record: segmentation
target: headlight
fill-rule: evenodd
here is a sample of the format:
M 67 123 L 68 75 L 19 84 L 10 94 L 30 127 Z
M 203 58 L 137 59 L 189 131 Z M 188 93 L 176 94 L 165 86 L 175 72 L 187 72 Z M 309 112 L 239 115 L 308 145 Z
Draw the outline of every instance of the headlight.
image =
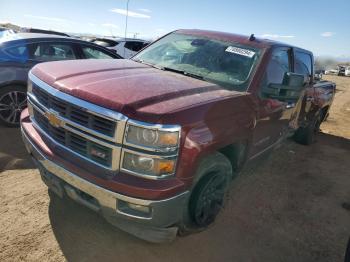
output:
M 146 155 L 139 153 L 135 153 L 127 151 L 123 151 L 123 155 L 124 153 L 122 165 L 122 169 L 141 175 L 151 176 L 157 178 L 164 176 L 172 175 L 175 171 L 176 159 L 173 157 L 167 158 L 163 158 L 158 156 Z
M 176 149 L 179 143 L 180 127 L 176 126 L 167 127 L 165 126 L 156 126 L 158 125 L 151 126 L 147 126 L 133 122 L 128 124 L 127 128 L 125 144 L 138 147 L 145 147 L 151 149 L 155 151 L 172 151 Z

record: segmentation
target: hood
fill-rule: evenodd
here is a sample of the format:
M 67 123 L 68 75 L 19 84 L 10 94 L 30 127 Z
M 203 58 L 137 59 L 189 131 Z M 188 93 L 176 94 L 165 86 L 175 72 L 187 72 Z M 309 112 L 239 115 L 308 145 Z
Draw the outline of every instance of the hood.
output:
M 175 73 L 163 71 L 131 60 L 118 59 L 116 60 L 86 60 L 64 61 L 45 63 L 39 64 L 32 69 L 33 74 L 48 84 L 61 91 L 76 97 L 98 105 L 107 108 L 117 111 L 137 120 L 157 122 L 162 115 L 166 113 L 172 112 L 210 101 L 221 99 L 228 96 L 238 95 L 242 93 L 224 89 L 217 85 Z

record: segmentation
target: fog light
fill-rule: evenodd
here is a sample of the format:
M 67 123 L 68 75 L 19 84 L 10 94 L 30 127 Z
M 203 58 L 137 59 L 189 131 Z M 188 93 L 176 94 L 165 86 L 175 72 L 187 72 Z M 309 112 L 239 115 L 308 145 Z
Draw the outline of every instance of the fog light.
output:
M 147 206 L 140 205 L 131 203 L 127 203 L 128 207 L 134 210 L 141 211 L 139 212 L 147 213 L 147 215 L 150 211 L 150 208 Z
M 132 203 L 124 201 L 119 199 L 117 202 L 117 212 L 128 216 L 144 218 L 148 219 L 151 217 L 152 209 L 151 207 L 137 204 Z

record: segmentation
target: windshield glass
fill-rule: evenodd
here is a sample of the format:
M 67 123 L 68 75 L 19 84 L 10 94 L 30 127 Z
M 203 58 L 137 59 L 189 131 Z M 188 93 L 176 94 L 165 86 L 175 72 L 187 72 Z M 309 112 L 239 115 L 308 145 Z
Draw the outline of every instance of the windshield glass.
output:
M 222 86 L 230 89 L 242 91 L 246 90 L 250 77 L 252 71 L 260 55 L 260 50 L 251 47 L 229 42 L 198 36 L 176 33 L 172 33 L 151 45 L 134 57 L 133 60 L 143 62 L 165 70 L 169 70 L 191 76 L 196 76 L 206 81 L 215 83 Z

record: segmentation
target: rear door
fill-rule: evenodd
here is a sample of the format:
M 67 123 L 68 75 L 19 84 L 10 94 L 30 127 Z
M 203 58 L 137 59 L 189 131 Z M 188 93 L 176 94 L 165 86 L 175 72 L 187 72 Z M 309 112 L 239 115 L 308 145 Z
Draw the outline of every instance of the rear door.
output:
M 313 103 L 315 95 L 315 92 L 313 84 L 313 59 L 310 53 L 308 53 L 302 50 L 295 49 L 293 50 L 294 58 L 294 73 L 300 74 L 304 76 L 304 92 L 302 92 L 301 96 L 296 109 L 299 113 L 296 123 L 291 122 L 291 127 L 294 129 L 298 128 L 301 125 L 306 121 L 312 108 Z

